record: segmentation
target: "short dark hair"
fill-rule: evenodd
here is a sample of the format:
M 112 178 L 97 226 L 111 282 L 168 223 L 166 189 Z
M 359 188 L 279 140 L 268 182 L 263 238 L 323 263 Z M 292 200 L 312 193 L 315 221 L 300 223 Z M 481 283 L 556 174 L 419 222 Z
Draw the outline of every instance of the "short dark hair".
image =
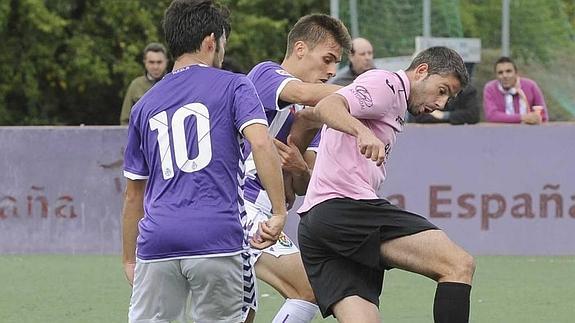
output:
M 147 44 L 143 51 L 143 56 L 145 60 L 145 58 L 147 53 L 151 51 L 152 52 L 160 52 L 167 56 L 167 51 L 164 45 L 160 43 L 154 42 Z
M 461 57 L 457 52 L 449 48 L 440 46 L 438 47 L 431 47 L 419 53 L 413 60 L 407 70 L 408 71 L 416 69 L 419 65 L 424 63 L 428 65 L 428 74 L 431 75 L 435 74 L 442 75 L 454 75 L 459 81 L 462 89 L 468 85 L 469 81 L 469 75 Z
M 497 65 L 503 63 L 511 63 L 515 71 L 517 71 L 517 68 L 514 62 L 510 57 L 502 56 L 495 62 L 494 66 L 494 70 L 495 70 Z
M 287 44 L 286 57 L 290 56 L 297 41 L 303 41 L 312 49 L 319 44 L 331 36 L 342 48 L 344 53 L 348 53 L 351 47 L 351 37 L 346 27 L 339 19 L 323 14 L 311 14 L 300 18 L 289 32 Z
M 192 53 L 198 51 L 204 38 L 213 33 L 218 41 L 225 32 L 226 37 L 230 37 L 231 27 L 229 21 L 229 12 L 227 8 L 217 3 L 213 0 L 174 0 L 166 10 L 164 16 L 163 26 L 166 40 L 170 52 L 176 59 L 186 53 Z

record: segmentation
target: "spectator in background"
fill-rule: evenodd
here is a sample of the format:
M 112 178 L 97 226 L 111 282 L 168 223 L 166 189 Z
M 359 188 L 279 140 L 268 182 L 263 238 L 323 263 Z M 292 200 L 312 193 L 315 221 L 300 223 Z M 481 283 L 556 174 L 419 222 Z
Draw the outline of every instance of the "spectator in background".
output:
M 519 78 L 515 63 L 508 57 L 500 57 L 495 64 L 495 71 L 497 79 L 489 82 L 485 85 L 483 93 L 483 101 L 485 116 L 486 120 L 490 122 L 538 124 L 548 121 L 548 114 L 543 95 L 535 81 L 523 77 Z
M 356 38 L 352 40 L 352 47 L 348 57 L 349 61 L 349 65 L 347 69 L 342 69 L 329 83 L 345 86 L 351 83 L 361 74 L 367 71 L 375 68 L 373 60 L 373 48 L 371 44 L 367 39 L 361 38 Z
M 133 105 L 158 81 L 165 75 L 168 61 L 167 56 L 167 51 L 164 45 L 157 43 L 149 43 L 145 48 L 143 52 L 143 61 L 145 69 L 145 74 L 134 79 L 130 84 L 125 95 L 123 102 L 120 119 L 120 125 L 127 125 L 129 122 L 130 112 Z

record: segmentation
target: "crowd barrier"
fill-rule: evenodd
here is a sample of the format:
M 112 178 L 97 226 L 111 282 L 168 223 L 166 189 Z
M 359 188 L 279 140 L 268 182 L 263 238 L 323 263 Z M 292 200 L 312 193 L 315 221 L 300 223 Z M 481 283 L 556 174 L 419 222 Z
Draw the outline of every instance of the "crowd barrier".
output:
M 392 202 L 424 216 L 446 231 L 451 238 L 474 255 L 575 255 L 575 123 L 555 123 L 542 126 L 480 124 L 471 126 L 429 125 L 408 125 L 400 136 L 387 164 L 388 178 L 379 192 Z M 118 126 L 86 126 L 82 127 L 0 127 L 0 254 L 40 253 L 91 254 L 116 254 L 121 252 L 121 219 L 122 197 L 125 181 L 122 175 L 123 150 L 127 128 Z M 296 241 L 298 216 L 291 210 L 286 230 Z

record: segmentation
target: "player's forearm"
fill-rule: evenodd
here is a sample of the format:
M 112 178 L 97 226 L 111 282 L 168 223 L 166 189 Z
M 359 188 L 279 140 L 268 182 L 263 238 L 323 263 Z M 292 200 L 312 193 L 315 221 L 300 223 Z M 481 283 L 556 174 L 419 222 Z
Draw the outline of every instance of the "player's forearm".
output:
M 316 109 L 313 107 L 306 107 L 306 108 L 296 113 L 295 119 L 293 123 L 290 131 L 290 135 L 292 140 L 296 145 L 299 149 L 302 154 L 304 153 L 323 124 L 318 120 L 316 115 L 314 111 Z
M 355 137 L 361 132 L 370 131 L 363 123 L 351 115 L 345 99 L 341 95 L 334 94 L 323 100 L 317 105 L 314 111 L 316 115 L 316 119 L 326 124 L 330 128 L 346 133 Z
M 284 215 L 287 214 L 285 199 L 284 185 L 280 159 L 271 139 L 268 135 L 266 140 L 262 140 L 257 144 L 252 143 L 252 151 L 257 172 L 263 186 L 267 193 L 272 205 L 272 213 Z
M 144 217 L 143 200 L 143 192 L 135 192 L 127 187 L 124 200 L 122 234 L 123 248 L 123 263 L 134 263 L 136 260 L 136 241 L 139 233 L 138 228 L 138 223 Z
M 298 174 L 301 176 L 292 176 L 292 182 L 293 182 L 292 186 L 294 190 L 297 195 L 302 196 L 306 194 L 309 183 L 313 169 L 315 165 L 316 155 L 316 151 L 309 149 L 304 152 L 303 157 L 305 161 L 307 166 L 305 172 Z
M 136 242 L 138 234 L 138 225 L 139 221 L 143 216 L 143 209 L 139 210 L 133 210 L 133 206 L 124 205 L 123 228 L 122 227 L 123 234 L 123 263 L 131 263 L 135 262 L 136 258 L 135 252 L 136 250 Z
M 311 171 L 309 168 L 304 171 L 299 173 L 294 173 L 292 177 L 293 189 L 296 194 L 300 196 L 305 195 L 311 176 Z
M 289 82 L 280 94 L 280 99 L 283 101 L 296 104 L 300 104 L 310 106 L 315 106 L 319 101 L 340 89 L 341 86 L 333 84 L 312 83 L 300 82 Z

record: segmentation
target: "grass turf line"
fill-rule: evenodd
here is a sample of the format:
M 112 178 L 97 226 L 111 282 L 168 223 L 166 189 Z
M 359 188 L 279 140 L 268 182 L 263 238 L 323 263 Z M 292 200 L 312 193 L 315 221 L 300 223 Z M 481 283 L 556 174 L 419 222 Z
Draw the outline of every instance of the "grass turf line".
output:
M 104 322 L 125 322 L 130 293 L 130 288 L 124 278 L 119 256 L 22 255 L 2 255 L 0 259 L 0 321 L 8 323 L 67 322 L 99 323 Z M 537 323 L 542 322 L 569 323 L 575 320 L 575 256 L 563 257 L 523 257 L 483 256 L 478 258 L 471 303 L 471 322 Z M 405 323 L 432 323 L 432 306 L 436 283 L 426 278 L 398 270 L 386 271 L 384 294 L 381 299 L 380 309 L 386 322 Z M 265 283 L 260 283 L 260 309 L 255 323 L 269 323 L 284 300 Z M 336 322 L 333 318 L 322 320 L 318 314 L 314 322 Z

